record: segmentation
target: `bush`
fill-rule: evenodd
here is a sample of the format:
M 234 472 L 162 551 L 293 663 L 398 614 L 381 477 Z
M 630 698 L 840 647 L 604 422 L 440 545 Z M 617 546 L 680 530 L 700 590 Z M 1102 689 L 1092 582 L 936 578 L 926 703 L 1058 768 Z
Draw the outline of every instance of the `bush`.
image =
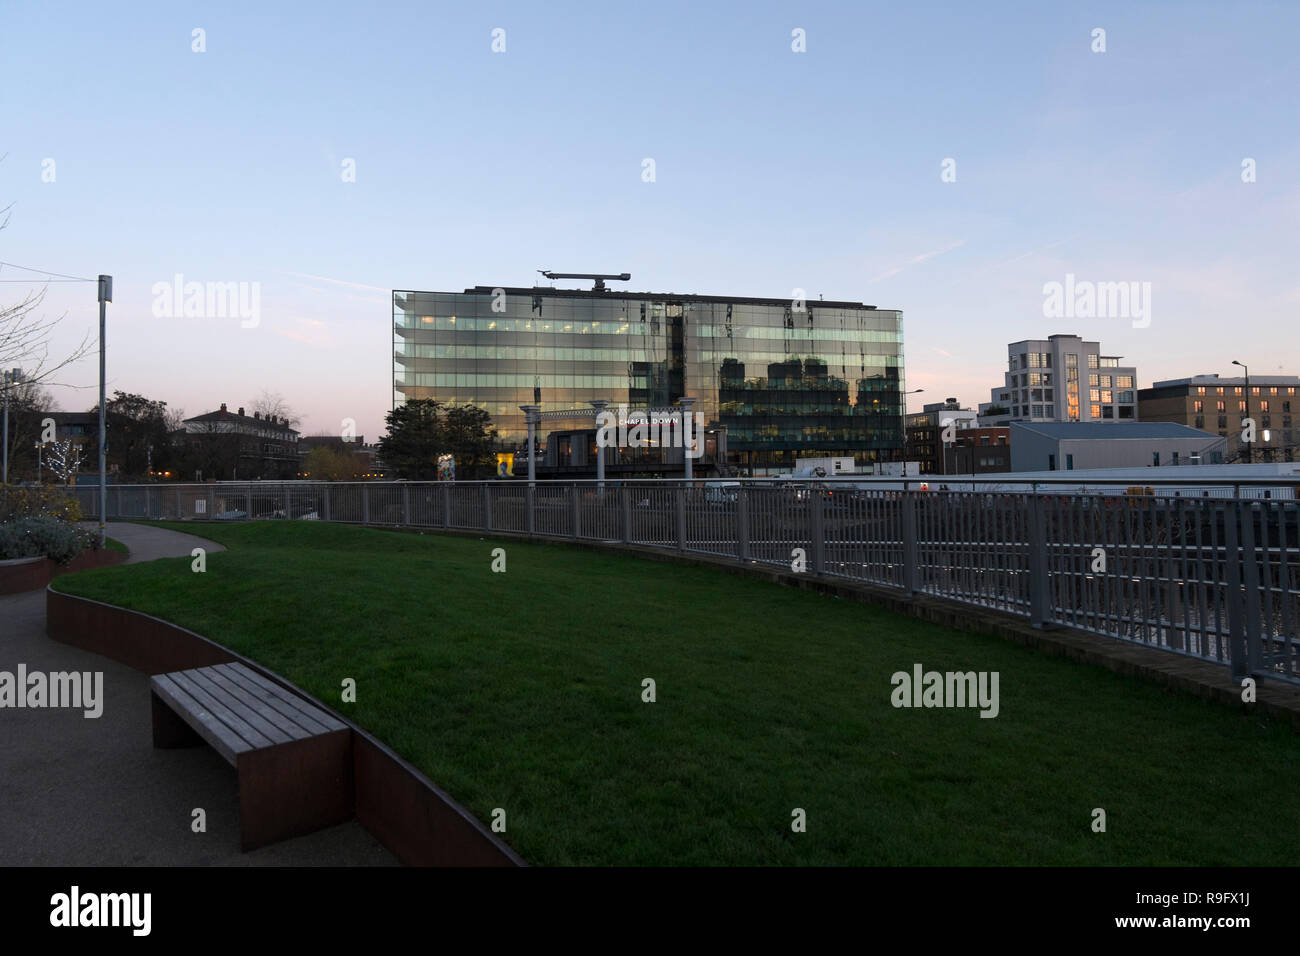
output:
M 9 485 L 0 490 L 0 523 L 28 517 L 48 517 L 71 523 L 84 520 L 77 500 L 68 494 L 64 487 L 52 485 L 44 485 L 36 487 L 24 487 Z
M 85 549 L 95 547 L 98 541 L 94 535 L 67 522 L 48 516 L 33 516 L 0 523 L 0 560 L 28 557 L 47 557 L 61 564 L 67 564 Z

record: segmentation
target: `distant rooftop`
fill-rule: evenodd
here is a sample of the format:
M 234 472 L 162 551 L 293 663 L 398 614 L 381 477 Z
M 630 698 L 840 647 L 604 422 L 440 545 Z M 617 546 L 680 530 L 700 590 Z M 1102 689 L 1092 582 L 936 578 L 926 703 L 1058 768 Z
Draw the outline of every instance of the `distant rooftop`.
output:
M 1178 423 L 1168 422 L 1013 422 L 1008 425 L 1030 430 L 1053 438 L 1081 440 L 1092 439 L 1116 440 L 1137 439 L 1141 440 L 1175 438 L 1199 438 L 1211 441 L 1221 441 L 1221 436 Z
M 615 289 L 600 291 L 589 289 L 562 289 L 546 286 L 520 287 L 480 286 L 466 289 L 461 293 L 393 289 L 393 294 L 440 295 L 492 295 L 496 289 L 502 289 L 506 295 L 577 298 L 631 300 L 645 300 L 661 302 L 684 303 L 694 302 L 707 303 L 789 306 L 793 301 L 791 297 L 776 298 L 648 292 L 634 292 Z M 876 310 L 877 306 L 857 302 L 838 300 L 823 300 L 810 295 L 805 299 L 806 307 L 814 311 L 818 308 L 833 308 L 859 310 Z
M 1245 376 L 1221 377 L 1215 372 L 1177 379 L 1152 382 L 1152 388 L 1158 388 L 1205 385 L 1210 386 L 1245 386 Z M 1251 375 L 1251 386 L 1283 385 L 1294 386 L 1300 385 L 1300 376 L 1278 375 Z

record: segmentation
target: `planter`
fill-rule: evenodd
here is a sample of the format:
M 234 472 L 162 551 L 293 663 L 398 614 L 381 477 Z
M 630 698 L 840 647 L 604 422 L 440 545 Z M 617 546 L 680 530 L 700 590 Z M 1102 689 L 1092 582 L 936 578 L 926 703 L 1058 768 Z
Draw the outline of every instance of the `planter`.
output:
M 526 866 L 518 854 L 430 779 L 371 734 L 277 674 L 199 634 L 145 613 L 46 589 L 46 634 L 53 640 L 96 653 L 149 675 L 239 661 L 295 694 L 332 713 L 350 728 L 352 735 L 355 815 L 358 821 L 405 864 L 419 866 Z
M 105 549 L 84 551 L 64 567 L 49 559 L 38 556 L 0 561 L 0 595 L 14 594 L 43 588 L 55 577 L 62 574 L 123 563 L 128 556 L 123 552 Z

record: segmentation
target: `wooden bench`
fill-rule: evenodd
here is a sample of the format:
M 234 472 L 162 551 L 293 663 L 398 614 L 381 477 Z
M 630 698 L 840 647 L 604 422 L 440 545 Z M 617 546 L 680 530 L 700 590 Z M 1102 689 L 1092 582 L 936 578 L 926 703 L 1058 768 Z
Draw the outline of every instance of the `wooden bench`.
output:
M 343 822 L 354 816 L 354 800 L 351 729 L 333 715 L 237 662 L 156 675 L 151 680 L 154 747 L 167 748 L 192 746 L 207 742 L 237 769 L 240 810 L 241 848 L 245 851 Z

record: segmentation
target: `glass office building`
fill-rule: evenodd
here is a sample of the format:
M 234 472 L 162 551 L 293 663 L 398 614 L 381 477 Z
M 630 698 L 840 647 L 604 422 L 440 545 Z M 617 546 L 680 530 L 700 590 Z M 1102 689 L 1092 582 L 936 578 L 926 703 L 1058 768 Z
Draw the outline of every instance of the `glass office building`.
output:
M 532 403 L 537 389 L 543 411 L 579 408 L 596 399 L 636 407 L 664 407 L 688 395 L 709 425 L 726 427 L 730 462 L 744 473 L 790 469 L 796 457 L 850 456 L 860 463 L 901 458 L 903 447 L 903 357 L 901 312 L 853 302 L 809 301 L 800 310 L 791 300 L 593 290 L 477 286 L 462 293 L 393 291 L 393 403 L 420 398 L 485 407 L 497 426 L 504 450 L 525 446 L 527 429 L 521 405 Z

